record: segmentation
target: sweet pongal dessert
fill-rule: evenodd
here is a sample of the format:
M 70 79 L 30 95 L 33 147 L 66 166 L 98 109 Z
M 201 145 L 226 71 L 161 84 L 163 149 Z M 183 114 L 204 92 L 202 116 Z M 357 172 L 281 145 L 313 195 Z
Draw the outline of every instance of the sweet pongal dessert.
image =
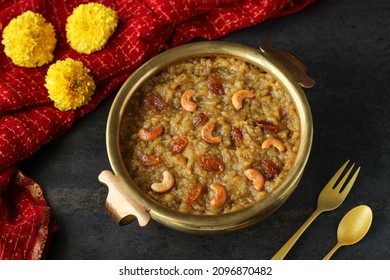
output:
M 160 204 L 183 213 L 211 215 L 239 210 L 263 199 L 280 185 L 294 163 L 299 144 L 300 134 L 299 119 L 293 101 L 279 81 L 259 68 L 239 59 L 228 57 L 206 57 L 190 59 L 171 66 L 148 80 L 142 85 L 132 98 L 123 117 L 120 130 L 120 144 L 122 156 L 130 175 L 139 188 Z

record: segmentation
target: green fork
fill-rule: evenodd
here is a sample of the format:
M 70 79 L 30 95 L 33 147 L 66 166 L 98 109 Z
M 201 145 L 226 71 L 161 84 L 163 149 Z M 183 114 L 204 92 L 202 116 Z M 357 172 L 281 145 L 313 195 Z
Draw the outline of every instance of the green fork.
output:
M 335 185 L 337 181 L 348 164 L 349 160 L 343 164 L 340 168 L 333 176 L 323 189 L 319 195 L 316 209 L 306 221 L 296 232 L 283 246 L 272 258 L 272 260 L 279 260 L 283 259 L 306 229 L 314 220 L 317 216 L 323 212 L 333 210 L 340 206 L 347 196 L 351 189 L 357 177 L 360 170 L 359 166 L 356 171 L 351 178 L 344 188 L 343 187 L 346 181 L 354 166 L 354 164 L 351 166 L 344 176 L 336 186 Z

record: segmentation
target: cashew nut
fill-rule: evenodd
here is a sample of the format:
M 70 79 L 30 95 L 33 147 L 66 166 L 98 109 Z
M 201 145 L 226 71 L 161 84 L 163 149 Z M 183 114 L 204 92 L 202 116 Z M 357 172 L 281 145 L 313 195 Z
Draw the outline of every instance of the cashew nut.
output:
M 159 136 L 160 136 L 163 130 L 163 126 L 161 125 L 157 125 L 156 127 L 152 129 L 142 128 L 139 130 L 138 135 L 141 140 L 146 141 L 152 141 L 158 137 Z
M 232 97 L 232 103 L 235 108 L 239 110 L 240 109 L 242 108 L 242 103 L 244 98 L 250 98 L 255 97 L 255 94 L 248 90 L 240 90 L 236 92 L 235 92 Z
M 163 179 L 161 183 L 154 183 L 151 185 L 151 189 L 156 192 L 158 193 L 162 193 L 166 192 L 172 188 L 174 184 L 175 180 L 172 174 L 168 171 L 164 171 L 163 174 Z
M 227 200 L 227 191 L 223 185 L 217 183 L 213 183 L 209 186 L 214 192 L 214 196 L 212 200 L 210 202 L 211 207 L 215 209 L 221 208 L 226 202 Z
M 254 187 L 257 191 L 261 191 L 263 188 L 265 183 L 265 179 L 261 172 L 259 170 L 253 169 L 248 169 L 244 171 L 245 176 L 250 180 L 252 181 Z
M 268 138 L 270 139 L 266 139 L 262 144 L 262 149 L 269 149 L 271 147 L 275 147 L 279 152 L 283 152 L 287 149 L 286 148 L 282 141 L 276 138 Z
M 191 90 L 187 90 L 182 94 L 181 99 L 181 104 L 182 108 L 186 111 L 191 112 L 195 111 L 197 108 L 197 104 L 192 101 L 191 98 L 195 93 L 195 90 L 189 89 Z
M 211 122 L 207 122 L 203 127 L 201 131 L 201 135 L 202 139 L 208 143 L 213 144 L 218 144 L 222 141 L 222 137 L 220 136 L 213 136 L 212 134 L 215 127 L 215 123 Z

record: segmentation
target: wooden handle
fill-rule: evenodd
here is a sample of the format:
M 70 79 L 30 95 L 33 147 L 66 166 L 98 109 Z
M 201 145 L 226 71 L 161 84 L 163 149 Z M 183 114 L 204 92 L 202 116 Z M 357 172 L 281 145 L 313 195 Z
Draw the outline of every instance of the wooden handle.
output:
M 106 208 L 113 218 L 118 224 L 123 225 L 127 224 L 137 219 L 140 226 L 143 227 L 149 224 L 151 217 L 149 212 L 139 203 L 133 198 L 129 190 L 129 187 L 123 182 L 119 176 L 115 175 L 110 171 L 105 170 L 101 172 L 98 178 L 100 182 L 106 185 L 109 189 L 106 201 Z

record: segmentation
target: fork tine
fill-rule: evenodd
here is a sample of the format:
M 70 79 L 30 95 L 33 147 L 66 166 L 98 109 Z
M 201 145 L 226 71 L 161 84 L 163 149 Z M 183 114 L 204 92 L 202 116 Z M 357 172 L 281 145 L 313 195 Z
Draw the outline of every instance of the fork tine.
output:
M 359 173 L 360 169 L 360 167 L 358 167 L 356 171 L 353 175 L 349 182 L 348 183 L 342 191 L 342 193 L 345 193 L 345 196 L 348 194 L 352 187 Z
M 356 164 L 352 164 L 352 165 L 334 189 L 333 188 L 339 178 L 348 164 L 350 163 L 348 159 L 339 169 L 333 176 L 330 180 L 322 190 L 319 195 L 317 203 L 317 207 L 313 213 L 309 217 L 306 221 L 272 258 L 274 260 L 282 260 L 306 229 L 321 212 L 333 210 L 340 206 L 347 196 L 355 182 L 360 170 L 359 166 L 343 190 L 342 187 Z
M 326 185 L 324 188 L 325 189 L 329 188 L 333 188 L 333 187 L 338 179 L 341 175 L 344 170 L 349 162 L 349 160 L 347 160 L 339 169 L 333 176 L 330 180 Z
M 352 170 L 355 164 L 352 164 L 352 165 L 341 180 L 340 181 L 336 187 L 335 186 L 334 190 L 339 192 L 340 193 L 341 193 L 341 189 L 343 186 L 348 177 Z

